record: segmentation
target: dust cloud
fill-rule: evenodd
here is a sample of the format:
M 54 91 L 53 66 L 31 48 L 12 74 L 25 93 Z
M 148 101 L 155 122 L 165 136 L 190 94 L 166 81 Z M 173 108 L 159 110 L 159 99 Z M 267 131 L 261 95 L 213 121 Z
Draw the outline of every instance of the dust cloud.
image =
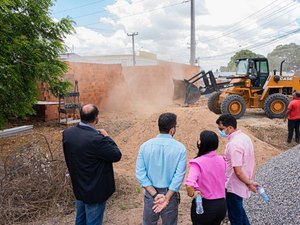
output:
M 158 111 L 162 108 L 173 103 L 173 94 L 174 90 L 173 79 L 184 79 L 184 70 L 176 69 L 167 69 L 163 67 L 138 67 L 133 70 L 127 69 L 123 69 L 123 79 L 114 85 L 109 92 L 104 104 L 104 109 L 108 111 L 115 111 L 130 112 L 135 111 L 135 112 L 148 115 Z

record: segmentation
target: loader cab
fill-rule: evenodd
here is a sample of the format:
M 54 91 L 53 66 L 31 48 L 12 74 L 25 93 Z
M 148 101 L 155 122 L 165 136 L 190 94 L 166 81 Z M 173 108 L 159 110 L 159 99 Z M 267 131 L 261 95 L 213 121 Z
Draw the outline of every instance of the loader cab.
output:
M 256 88 L 262 88 L 264 85 L 269 75 L 269 69 L 268 62 L 267 58 L 246 58 L 242 59 L 237 60 L 237 70 L 236 74 L 240 76 L 244 75 L 244 76 L 248 77 L 251 81 L 251 87 Z

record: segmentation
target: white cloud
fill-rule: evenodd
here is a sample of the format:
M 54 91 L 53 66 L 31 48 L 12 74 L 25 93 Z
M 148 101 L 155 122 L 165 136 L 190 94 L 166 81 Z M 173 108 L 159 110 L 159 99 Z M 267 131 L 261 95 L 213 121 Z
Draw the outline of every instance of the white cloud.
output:
M 70 47 L 75 46 L 75 53 L 86 55 L 103 55 L 131 53 L 131 38 L 125 33 L 138 32 L 135 43 L 137 50 L 142 49 L 157 54 L 159 59 L 171 60 L 188 64 L 190 55 L 189 45 L 190 39 L 190 3 L 182 0 L 134 0 L 130 1 L 118 0 L 114 3 L 106 7 L 106 11 L 110 13 L 108 17 L 99 18 L 99 23 L 110 26 L 116 31 L 107 36 L 98 31 L 94 31 L 83 27 L 76 27 L 77 33 L 67 38 L 66 42 Z M 300 4 L 295 1 L 289 0 L 283 1 L 275 0 L 228 0 L 224 1 L 216 0 L 195 0 L 196 10 L 196 38 L 197 46 L 196 55 L 200 57 L 200 65 L 205 69 L 215 69 L 228 64 L 232 55 L 216 58 L 205 59 L 204 57 L 222 55 L 249 47 L 255 47 L 262 41 L 269 41 L 299 27 Z M 293 42 L 300 44 L 300 35 L 298 34 L 285 39 L 260 48 L 249 49 L 265 56 L 278 45 Z M 297 18 L 299 24 L 295 23 Z
M 128 44 L 126 35 L 123 31 L 119 30 L 112 35 L 108 38 L 99 33 L 83 27 L 76 27 L 76 34 L 67 36 L 66 43 L 69 47 L 74 47 L 76 53 L 83 55 L 104 55 L 115 54 L 126 53 L 124 47 Z

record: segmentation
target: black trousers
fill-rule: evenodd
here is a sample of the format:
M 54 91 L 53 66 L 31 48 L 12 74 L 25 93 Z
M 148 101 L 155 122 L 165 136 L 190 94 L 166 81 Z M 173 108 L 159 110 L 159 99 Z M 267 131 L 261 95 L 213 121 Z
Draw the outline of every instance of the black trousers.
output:
M 298 119 L 296 120 L 288 120 L 288 137 L 287 142 L 291 143 L 290 142 L 292 141 L 294 129 L 295 131 L 295 136 L 296 142 L 299 142 L 299 130 L 300 120 Z
M 208 200 L 203 198 L 203 205 L 204 213 L 202 214 L 197 214 L 196 211 L 196 207 L 195 198 L 192 202 L 191 211 L 191 218 L 193 225 L 220 225 L 221 221 L 225 218 L 226 212 L 226 202 L 225 198 L 220 199 Z

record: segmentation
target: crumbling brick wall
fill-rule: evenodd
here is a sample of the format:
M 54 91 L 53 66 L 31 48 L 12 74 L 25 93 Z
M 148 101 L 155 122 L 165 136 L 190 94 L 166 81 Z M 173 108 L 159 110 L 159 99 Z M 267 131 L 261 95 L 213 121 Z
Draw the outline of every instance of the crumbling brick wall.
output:
M 189 78 L 198 72 L 200 68 L 187 65 L 172 63 L 161 62 L 157 65 L 153 66 L 147 66 L 123 67 L 123 73 L 129 89 L 130 91 L 131 97 L 135 100 L 134 104 L 138 107 L 144 107 L 147 105 L 157 106 L 169 104 L 172 102 L 173 93 L 174 91 L 173 78 L 181 80 Z
M 161 102 L 163 96 L 171 99 L 173 92 L 173 85 L 172 78 L 181 79 L 190 77 L 200 71 L 198 67 L 180 64 L 159 61 L 158 65 L 152 66 L 123 67 L 119 64 L 101 64 L 72 62 L 68 62 L 69 69 L 64 78 L 74 84 L 77 79 L 80 96 L 80 104 L 92 103 L 98 106 L 102 110 L 131 110 L 138 103 L 144 106 L 155 104 L 159 101 Z M 46 111 L 39 114 L 44 116 L 44 120 L 50 120 L 59 118 L 57 109 L 58 105 L 48 105 L 41 109 Z M 59 101 L 47 92 L 47 88 L 43 87 L 42 91 L 46 93 L 40 95 L 41 101 Z

